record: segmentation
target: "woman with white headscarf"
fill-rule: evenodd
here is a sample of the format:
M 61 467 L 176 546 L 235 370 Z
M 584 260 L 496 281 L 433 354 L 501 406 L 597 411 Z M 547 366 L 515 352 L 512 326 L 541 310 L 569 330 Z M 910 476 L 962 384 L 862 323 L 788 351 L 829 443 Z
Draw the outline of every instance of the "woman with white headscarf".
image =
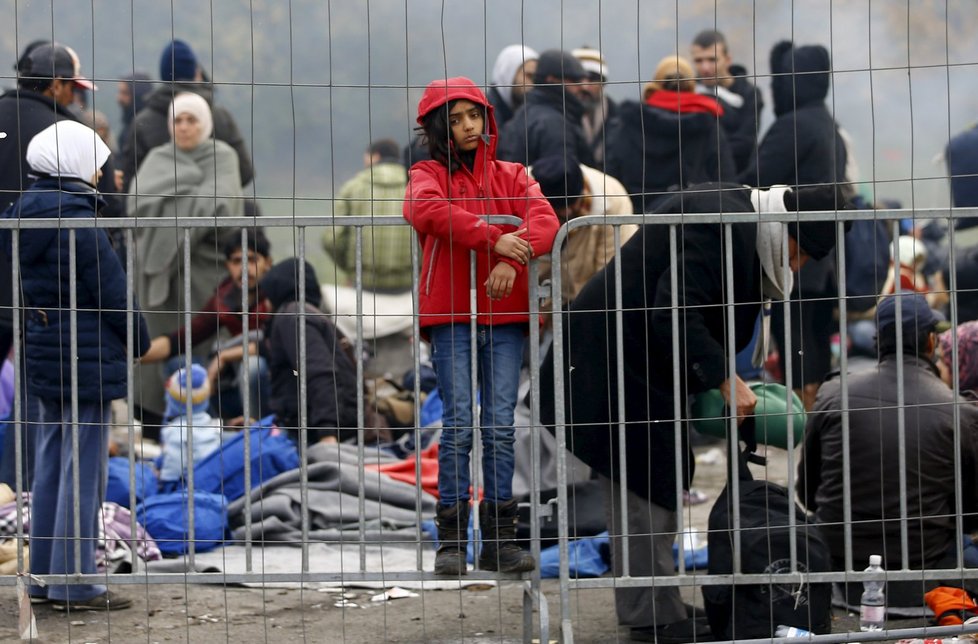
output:
M 180 93 L 175 96 L 169 111 L 169 126 L 172 140 L 151 150 L 141 165 L 131 186 L 127 202 L 128 215 L 143 219 L 163 217 L 196 218 L 204 225 L 209 218 L 243 215 L 243 204 L 237 152 L 225 142 L 211 138 L 213 126 L 211 110 L 205 99 L 194 93 Z M 173 332 L 182 325 L 184 311 L 200 311 L 226 273 L 225 258 L 220 246 L 221 229 L 204 227 L 190 229 L 190 302 L 184 299 L 184 229 L 167 227 L 136 229 L 136 287 L 153 337 Z M 140 369 L 141 406 L 162 413 L 162 375 L 155 366 Z
M 107 467 L 109 403 L 127 395 L 127 363 L 150 348 L 146 323 L 137 311 L 133 311 L 134 344 L 131 357 L 127 349 L 127 289 L 125 273 L 104 229 L 82 228 L 74 230 L 75 276 L 71 275 L 70 232 L 68 228 L 23 228 L 19 234 L 19 259 L 24 299 L 26 380 L 27 394 L 38 401 L 38 418 L 28 418 L 36 445 L 30 532 L 30 572 L 43 575 L 96 574 L 95 547 L 98 536 L 98 511 L 105 493 Z M 28 145 L 25 158 L 37 180 L 2 216 L 9 219 L 51 218 L 65 220 L 95 217 L 104 202 L 94 187 L 110 151 L 93 130 L 75 121 L 63 120 L 37 134 Z M 50 601 L 58 610 L 113 610 L 129 607 L 130 601 L 98 584 L 53 584 L 29 589 L 34 601 Z M 77 427 L 79 489 L 73 487 L 72 427 Z M 3 231 L 0 242 L 9 249 L 11 241 L 9 231 Z M 75 502 L 78 506 L 80 532 L 75 533 Z M 74 544 L 80 541 L 81 557 L 75 561 Z M 68 349 L 74 332 L 77 348 L 74 353 Z M 73 318 L 69 313 L 75 293 Z M 77 401 L 77 414 L 72 413 L 73 402 Z
M 533 49 L 523 44 L 516 44 L 505 47 L 499 54 L 492 69 L 491 82 L 487 97 L 493 106 L 497 129 L 501 129 L 523 103 L 527 92 L 532 88 L 538 53 Z

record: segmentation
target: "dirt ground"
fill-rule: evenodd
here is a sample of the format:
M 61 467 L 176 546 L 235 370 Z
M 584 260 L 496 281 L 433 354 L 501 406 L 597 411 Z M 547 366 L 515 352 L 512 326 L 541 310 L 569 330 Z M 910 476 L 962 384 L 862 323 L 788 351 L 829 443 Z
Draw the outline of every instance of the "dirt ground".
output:
M 360 589 L 255 589 L 214 585 L 114 586 L 134 600 L 133 608 L 113 613 L 77 613 L 66 616 L 46 605 L 34 606 L 41 643 L 82 642 L 210 643 L 293 642 L 522 642 L 522 584 L 505 580 L 498 587 L 448 591 L 423 591 L 418 596 L 384 602 L 369 601 L 381 591 Z M 611 589 L 573 591 L 569 596 L 576 643 L 629 641 L 628 630 L 617 626 Z M 699 461 L 695 486 L 709 496 L 708 502 L 685 509 L 685 523 L 704 530 L 710 506 L 724 484 L 725 460 L 710 447 L 698 448 Z M 7 599 L 0 603 L 0 642 L 17 641 L 17 614 L 14 589 L 8 587 L 1 589 Z M 544 580 L 542 587 L 548 603 L 552 641 L 559 639 L 560 597 L 558 580 Z M 785 483 L 787 470 L 787 453 L 773 450 L 766 476 Z M 859 627 L 854 617 L 836 612 L 836 632 Z M 686 600 L 702 604 L 698 591 L 689 590 Z M 765 473 L 755 469 L 755 477 Z

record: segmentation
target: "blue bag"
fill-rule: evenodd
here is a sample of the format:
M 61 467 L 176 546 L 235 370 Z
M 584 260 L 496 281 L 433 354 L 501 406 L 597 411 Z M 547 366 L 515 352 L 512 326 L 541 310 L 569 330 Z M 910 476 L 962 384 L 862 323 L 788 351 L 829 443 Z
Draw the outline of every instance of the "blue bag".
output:
M 189 549 L 189 528 L 188 495 L 185 489 L 177 492 L 156 494 L 137 506 L 137 518 L 156 542 L 162 552 L 166 554 L 179 555 L 186 553 Z M 195 529 L 193 537 L 196 552 L 206 552 L 222 544 L 227 530 L 227 500 L 222 495 L 196 490 L 193 499 Z
M 596 535 L 573 540 L 568 543 L 569 569 L 572 577 L 599 577 L 607 572 L 610 568 L 610 544 L 609 535 L 607 531 Z M 541 550 L 539 570 L 542 578 L 559 578 L 559 544 Z
M 222 495 L 233 502 L 245 494 L 244 462 L 245 452 L 245 431 L 222 443 L 222 446 L 194 465 L 195 491 L 204 491 Z M 295 445 L 284 433 L 272 426 L 273 417 L 268 415 L 250 429 L 251 471 L 251 485 L 255 487 L 279 474 L 299 467 L 299 457 Z
M 129 509 L 130 494 L 129 475 L 130 471 L 128 458 L 122 457 L 111 457 L 108 462 L 107 486 L 105 500 L 108 502 L 112 502 Z M 158 479 L 151 466 L 146 463 L 137 461 L 135 467 L 136 500 L 137 504 L 157 493 L 159 484 Z

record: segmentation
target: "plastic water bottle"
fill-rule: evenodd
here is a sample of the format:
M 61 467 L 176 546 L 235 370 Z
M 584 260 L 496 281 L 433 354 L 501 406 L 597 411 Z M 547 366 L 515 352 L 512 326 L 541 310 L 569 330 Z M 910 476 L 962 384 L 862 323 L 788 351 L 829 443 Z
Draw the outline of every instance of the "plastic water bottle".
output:
M 780 625 L 776 628 L 775 637 L 782 638 L 808 637 L 813 634 L 811 632 L 801 628 L 785 625 Z
M 861 596 L 860 615 L 860 631 L 882 631 L 885 626 L 885 607 L 884 580 L 864 580 L 864 591 Z M 879 574 L 883 572 L 880 555 L 871 555 L 869 559 L 870 566 L 864 572 Z

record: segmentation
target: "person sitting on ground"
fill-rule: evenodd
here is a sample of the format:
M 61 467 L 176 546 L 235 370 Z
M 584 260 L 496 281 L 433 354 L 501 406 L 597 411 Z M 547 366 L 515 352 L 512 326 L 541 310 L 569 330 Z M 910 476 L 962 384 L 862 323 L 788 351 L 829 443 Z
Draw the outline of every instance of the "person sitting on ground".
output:
M 843 568 L 848 545 L 845 540 L 846 527 L 851 527 L 851 552 L 854 569 L 861 569 L 872 554 L 882 554 L 884 569 L 902 569 L 904 554 L 911 569 L 922 570 L 957 566 L 957 490 L 962 492 L 963 527 L 966 533 L 978 528 L 978 477 L 978 407 L 957 404 L 952 391 L 941 381 L 934 363 L 937 338 L 935 331 L 943 320 L 921 295 L 908 293 L 882 298 L 876 312 L 879 361 L 877 368 L 848 374 L 848 463 L 844 463 L 842 386 L 837 372 L 821 385 L 805 428 L 805 441 L 798 470 L 798 494 L 809 512 L 813 512 L 827 543 L 836 566 Z M 917 582 L 888 582 L 887 599 L 890 606 L 921 606 L 921 593 L 934 582 Z M 955 477 L 955 408 L 960 415 L 961 481 Z M 843 478 L 847 466 L 850 484 L 851 524 L 844 515 Z M 978 565 L 978 551 L 965 536 L 965 561 L 968 566 Z M 906 505 L 908 552 L 902 553 L 901 506 Z M 847 584 L 848 604 L 857 605 L 863 584 Z M 900 492 L 900 449 L 904 447 L 906 498 Z M 901 414 L 905 427 L 905 445 L 896 439 Z M 902 317 L 897 317 L 897 297 L 901 300 Z M 902 347 L 897 342 L 897 328 L 902 328 Z M 903 390 L 899 387 L 901 367 Z
M 953 387 L 954 380 L 953 357 L 953 345 L 956 335 L 956 341 L 958 354 L 957 361 L 957 376 L 959 393 L 964 397 L 974 401 L 978 401 L 978 321 L 969 321 L 959 325 L 956 329 L 950 329 L 942 333 L 939 337 L 939 345 L 937 365 L 941 378 L 949 387 Z
M 270 409 L 268 401 L 270 386 L 267 361 L 259 355 L 258 339 L 270 312 L 269 305 L 257 286 L 272 264 L 270 243 L 260 228 L 246 229 L 246 253 L 242 246 L 242 234 L 236 229 L 224 237 L 223 247 L 227 277 L 221 281 L 212 295 L 190 321 L 191 346 L 196 347 L 213 339 L 223 330 L 232 335 L 211 358 L 206 371 L 210 385 L 209 389 L 215 392 L 214 408 L 221 418 L 231 419 L 244 414 L 244 389 L 246 379 L 248 384 L 249 416 L 259 418 Z M 167 361 L 166 372 L 172 372 L 184 363 L 186 327 L 182 326 L 173 332 L 153 338 L 151 350 L 140 360 L 143 364 Z M 246 276 L 248 287 L 248 364 L 244 363 L 242 288 Z
M 307 443 L 343 441 L 357 437 L 357 387 L 356 368 L 349 341 L 336 328 L 330 318 L 319 309 L 321 302 L 320 286 L 314 269 L 308 262 L 302 263 L 296 258 L 289 258 L 273 266 L 259 283 L 260 290 L 266 297 L 273 312 L 265 327 L 261 354 L 268 359 L 271 382 L 270 406 L 278 426 L 284 428 L 298 444 L 303 428 L 307 428 Z M 305 424 L 300 423 L 300 376 L 306 379 Z M 305 273 L 305 314 L 300 316 L 299 270 Z M 300 353 L 300 326 L 305 323 L 305 354 Z
M 174 487 L 183 480 L 188 469 L 192 469 L 193 464 L 204 458 L 219 447 L 221 442 L 221 429 L 219 420 L 212 418 L 208 411 L 208 402 L 211 392 L 210 382 L 206 369 L 199 365 L 192 364 L 189 373 L 185 367 L 173 373 L 167 383 L 165 396 L 166 408 L 164 419 L 165 424 L 161 430 L 162 456 L 159 479 L 163 488 Z M 193 433 L 193 458 L 189 459 L 188 450 L 189 444 L 188 435 L 190 428 Z

